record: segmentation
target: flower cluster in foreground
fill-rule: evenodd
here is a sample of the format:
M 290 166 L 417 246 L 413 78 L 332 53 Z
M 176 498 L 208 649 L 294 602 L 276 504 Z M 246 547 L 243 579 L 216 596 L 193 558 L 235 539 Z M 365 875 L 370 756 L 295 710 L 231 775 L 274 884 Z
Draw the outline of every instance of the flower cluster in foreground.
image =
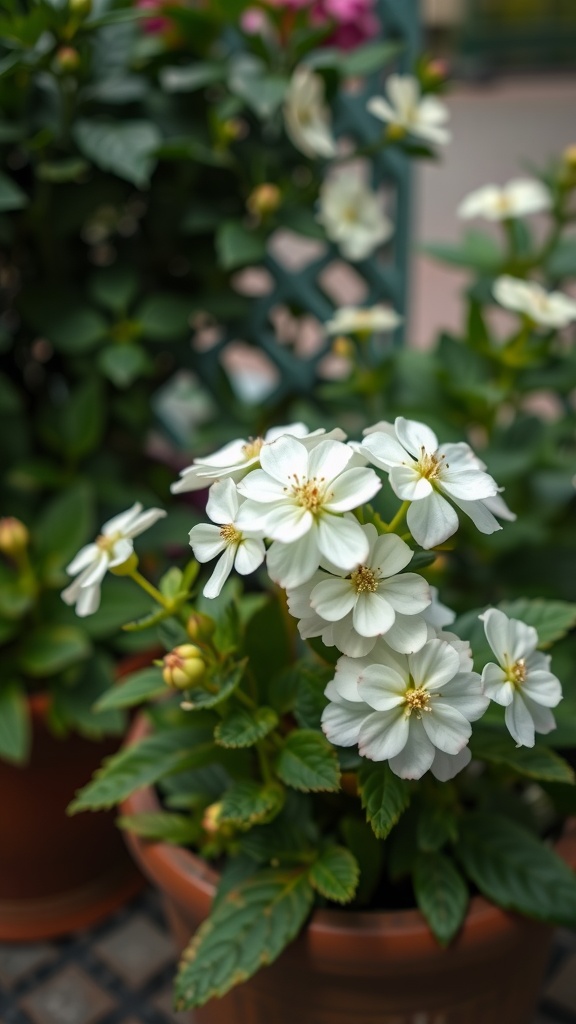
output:
M 303 640 L 314 638 L 342 653 L 328 686 L 321 728 L 336 747 L 357 746 L 360 757 L 387 763 L 397 776 L 416 780 L 429 771 L 440 780 L 449 780 L 469 763 L 472 723 L 481 718 L 491 702 L 505 706 L 505 724 L 518 745 L 533 746 L 536 732 L 547 733 L 556 725 L 551 710 L 561 699 L 561 686 L 549 669 L 549 657 L 537 651 L 537 630 L 492 608 L 482 615 L 486 638 L 497 659 L 475 672 L 469 644 L 444 628 L 454 619 L 421 574 L 409 570 L 418 546 L 429 551 L 456 533 L 462 511 L 483 534 L 502 528 L 496 517 L 513 519 L 486 467 L 465 442 L 441 444 L 427 425 L 399 417 L 394 424 L 382 422 L 367 430 L 363 442 L 347 442 L 341 430 L 310 432 L 302 422 L 275 429 L 262 438 L 236 440 L 183 470 L 174 492 L 210 487 L 206 511 L 211 522 L 193 526 L 189 541 L 198 563 L 217 561 L 203 596 L 216 598 L 234 567 L 243 576 L 265 564 L 269 577 L 286 591 L 287 603 Z M 68 569 L 78 576 L 62 596 L 84 616 L 97 607 L 97 587 L 108 568 L 144 582 L 137 572 L 131 539 L 164 514 L 137 506 L 106 524 L 96 543 L 83 549 Z M 370 504 L 386 484 L 402 504 L 388 524 Z

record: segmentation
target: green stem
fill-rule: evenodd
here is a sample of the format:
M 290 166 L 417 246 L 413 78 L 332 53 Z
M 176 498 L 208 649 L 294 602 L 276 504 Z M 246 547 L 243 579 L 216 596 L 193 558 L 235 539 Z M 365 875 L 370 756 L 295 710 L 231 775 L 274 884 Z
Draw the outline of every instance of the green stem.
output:
M 405 517 L 410 505 L 410 501 L 404 501 L 389 524 L 384 525 L 384 532 L 389 533 L 395 532 Z
M 138 585 L 169 613 L 174 611 L 173 603 L 163 596 L 161 592 L 142 575 L 139 571 L 135 569 L 127 575 Z

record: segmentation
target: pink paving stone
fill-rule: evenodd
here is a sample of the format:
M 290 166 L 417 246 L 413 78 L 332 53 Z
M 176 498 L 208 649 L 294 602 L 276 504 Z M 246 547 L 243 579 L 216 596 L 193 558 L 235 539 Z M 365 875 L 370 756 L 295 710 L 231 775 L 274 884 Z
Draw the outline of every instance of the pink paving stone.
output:
M 36 988 L 34 992 L 20 1001 L 22 1006 L 35 1024 L 93 1024 L 115 1008 L 115 1001 L 82 970 L 74 965 L 65 968 L 47 982 Z
M 93 951 L 101 959 L 130 986 L 137 988 L 141 986 L 175 959 L 175 949 L 167 935 L 141 914 L 137 914 L 124 924 L 120 925 L 104 939 L 94 944 Z
M 0 984 L 9 988 L 37 969 L 53 960 L 56 955 L 56 948 L 48 943 L 21 944 L 1 943 L 0 948 Z

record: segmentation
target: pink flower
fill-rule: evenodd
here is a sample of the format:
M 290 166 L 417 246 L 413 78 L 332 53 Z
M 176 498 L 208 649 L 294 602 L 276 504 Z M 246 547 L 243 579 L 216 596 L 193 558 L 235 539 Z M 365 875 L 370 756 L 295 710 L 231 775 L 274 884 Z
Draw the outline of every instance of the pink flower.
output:
M 164 32 L 169 28 L 171 23 L 168 19 L 159 16 L 155 16 L 144 20 L 142 24 L 143 29 L 146 33 L 153 34 L 160 34 Z M 161 3 L 157 0 L 137 0 L 136 7 L 142 10 L 150 9 L 157 10 Z
M 248 35 L 260 35 L 265 33 L 268 27 L 268 20 L 264 11 L 259 8 L 254 7 L 250 7 L 243 11 L 240 17 L 240 24 L 243 31 Z
M 318 25 L 334 23 L 334 31 L 326 42 L 343 50 L 351 50 L 378 34 L 380 26 L 374 10 L 376 0 L 316 0 L 312 13 L 312 22 Z

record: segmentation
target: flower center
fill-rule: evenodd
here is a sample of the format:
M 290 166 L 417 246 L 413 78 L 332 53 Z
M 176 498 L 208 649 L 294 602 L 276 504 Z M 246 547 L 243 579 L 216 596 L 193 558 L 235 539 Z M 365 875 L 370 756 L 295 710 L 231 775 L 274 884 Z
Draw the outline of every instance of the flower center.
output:
M 346 223 L 355 224 L 359 220 L 357 207 L 350 206 L 343 209 L 342 214 L 342 218 Z
M 505 193 L 501 193 L 498 197 L 496 201 L 496 206 L 499 212 L 505 215 L 511 213 L 511 201 L 509 196 Z
M 365 592 L 373 593 L 378 590 L 379 581 L 374 571 L 367 566 L 362 565 L 352 573 L 350 578 L 353 586 L 358 594 Z
M 445 455 L 439 456 L 435 453 L 427 452 L 423 445 L 421 446 L 420 455 L 418 462 L 418 469 L 421 476 L 429 480 L 435 479 L 439 477 L 443 469 L 448 468 L 448 464 L 445 461 Z
M 247 461 L 254 458 L 258 457 L 264 443 L 264 439 L 261 436 L 256 438 L 249 438 L 247 442 L 242 446 L 242 450 L 244 457 Z
M 415 688 L 406 689 L 404 696 L 406 706 L 405 713 L 408 717 L 414 712 L 417 718 L 421 720 L 422 712 L 430 712 L 431 708 L 429 707 L 431 696 L 422 686 Z
M 100 550 L 110 554 L 113 550 L 116 543 L 122 536 L 121 532 L 118 531 L 110 535 L 102 534 L 97 537 L 95 543 Z
M 527 675 L 527 670 L 525 658 L 521 658 L 509 667 L 507 672 L 508 680 L 516 686 L 520 686 L 525 682 Z
M 323 485 L 325 478 L 323 477 L 319 479 L 315 477 L 301 482 L 297 474 L 293 474 L 292 492 L 297 504 L 314 514 L 316 514 L 320 511 L 325 500 L 324 490 Z
M 220 526 L 220 534 L 223 540 L 228 544 L 235 544 L 240 542 L 242 538 L 242 533 L 231 523 Z

